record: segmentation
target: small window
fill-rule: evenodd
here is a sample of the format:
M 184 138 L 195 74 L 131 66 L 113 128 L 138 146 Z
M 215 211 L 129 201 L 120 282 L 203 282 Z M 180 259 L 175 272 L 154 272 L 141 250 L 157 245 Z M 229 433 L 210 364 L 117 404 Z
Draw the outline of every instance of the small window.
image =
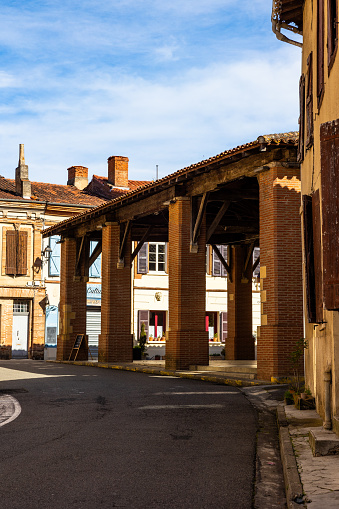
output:
M 259 247 L 255 247 L 253 250 L 253 266 L 257 260 L 260 256 L 260 249 Z M 260 263 L 259 261 L 253 272 L 253 277 L 255 278 L 259 278 L 260 276 Z
M 27 275 L 27 240 L 28 236 L 27 231 L 11 230 L 6 231 L 6 274 L 15 276 L 20 275 Z
M 29 305 L 28 301 L 13 300 L 13 313 L 18 314 L 27 314 L 29 311 Z
M 165 272 L 166 264 L 166 247 L 165 243 L 149 243 L 149 262 L 148 266 L 149 268 L 149 272 Z
M 338 9 L 337 4 L 337 0 L 328 0 L 328 35 L 327 39 L 328 57 L 328 64 L 329 68 L 332 66 L 335 56 L 337 50 L 338 42 L 338 22 L 337 15 Z
M 101 276 L 101 256 L 100 254 L 89 268 L 89 277 L 94 278 L 100 278 Z M 90 256 L 92 255 L 98 243 L 97 241 L 91 241 L 90 244 Z
M 45 341 L 46 345 L 56 346 L 57 342 L 58 326 L 58 306 L 48 305 L 46 308 L 46 328 Z
M 49 239 L 49 246 L 52 250 L 50 254 L 49 261 L 49 269 L 48 274 L 53 277 L 61 275 L 60 274 L 60 236 L 51 236 Z
M 227 272 L 214 250 L 213 249 L 212 266 L 212 275 L 216 277 L 227 277 Z M 227 263 L 227 245 L 218 245 L 216 246 Z

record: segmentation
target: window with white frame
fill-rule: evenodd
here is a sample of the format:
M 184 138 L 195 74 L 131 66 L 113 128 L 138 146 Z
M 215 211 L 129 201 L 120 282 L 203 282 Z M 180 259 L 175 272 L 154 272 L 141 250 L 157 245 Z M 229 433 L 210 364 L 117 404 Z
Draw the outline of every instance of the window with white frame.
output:
M 89 277 L 92 278 L 100 278 L 101 276 L 101 254 L 100 254 L 89 268 Z M 91 256 L 98 243 L 97 241 L 91 241 L 90 244 L 90 256 Z
M 51 251 L 48 262 L 48 275 L 52 277 L 59 276 L 60 274 L 60 236 L 52 236 L 50 237 L 49 238 L 49 246 L 51 249 Z
M 143 274 L 159 272 L 166 272 L 166 243 L 144 243 L 138 254 L 137 267 L 137 272 Z

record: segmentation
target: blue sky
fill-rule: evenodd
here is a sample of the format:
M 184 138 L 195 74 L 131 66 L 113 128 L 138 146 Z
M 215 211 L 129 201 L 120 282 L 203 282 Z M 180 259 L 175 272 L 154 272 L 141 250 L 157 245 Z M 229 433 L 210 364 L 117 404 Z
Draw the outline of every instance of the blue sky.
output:
M 297 130 L 298 108 L 298 83 L 300 71 L 300 49 L 277 41 L 271 30 L 271 0 L 132 0 L 84 0 L 8 1 L 0 0 L 0 57 L 0 174 L 13 179 L 18 159 L 18 145 L 23 142 L 31 180 L 66 184 L 68 167 L 74 165 L 88 166 L 90 174 L 107 175 L 107 158 L 112 155 L 128 156 L 130 160 L 130 179 L 151 179 L 155 177 L 155 166 L 159 164 L 159 177 L 265 134 Z

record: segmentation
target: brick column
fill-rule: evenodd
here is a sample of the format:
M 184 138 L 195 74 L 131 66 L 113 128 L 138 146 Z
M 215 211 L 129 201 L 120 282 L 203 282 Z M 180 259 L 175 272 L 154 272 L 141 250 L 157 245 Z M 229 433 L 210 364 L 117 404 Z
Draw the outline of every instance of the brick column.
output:
M 206 236 L 205 219 L 202 223 L 200 235 L 198 239 L 198 252 L 190 252 L 191 218 L 191 203 L 189 197 L 176 198 L 176 202 L 169 205 L 169 254 L 168 258 L 169 276 L 169 324 L 168 339 L 166 345 L 166 367 L 170 369 L 186 369 L 192 364 L 208 365 L 209 360 L 208 343 L 208 334 L 205 330 L 206 290 Z
M 249 247 L 245 245 L 239 245 L 237 246 L 232 246 L 230 255 L 232 282 L 228 279 L 228 333 L 225 348 L 226 359 L 232 360 L 235 359 L 244 359 L 249 360 L 255 358 L 254 345 L 254 340 L 252 334 L 252 264 L 250 260 L 245 274 L 243 271 Z
M 101 333 L 99 337 L 99 361 L 104 362 L 132 362 L 133 358 L 131 327 L 131 234 L 129 233 L 126 243 L 124 258 L 124 266 L 118 268 L 120 241 L 120 225 L 117 223 L 107 223 L 102 231 L 102 284 L 101 307 Z
M 300 173 L 299 169 L 282 167 L 277 165 L 259 174 L 258 178 L 260 191 L 260 271 L 261 293 L 261 326 L 259 330 L 257 347 L 258 377 L 262 379 L 281 378 L 292 374 L 291 363 L 289 356 L 295 345 L 297 340 L 303 337 L 302 261 L 300 208 L 301 202 Z
M 57 347 L 57 360 L 68 360 L 70 354 L 77 334 L 86 334 L 86 283 L 88 278 L 84 277 L 75 277 L 75 269 L 77 250 L 76 238 L 65 238 L 61 244 L 60 277 L 60 316 L 59 331 Z M 87 360 L 88 353 L 83 344 L 77 356 L 77 360 Z

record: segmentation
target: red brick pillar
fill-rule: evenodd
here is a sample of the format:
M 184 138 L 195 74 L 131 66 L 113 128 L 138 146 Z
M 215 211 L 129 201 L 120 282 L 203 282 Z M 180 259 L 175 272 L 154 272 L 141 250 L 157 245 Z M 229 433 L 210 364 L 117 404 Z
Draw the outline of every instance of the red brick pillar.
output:
M 72 350 L 77 334 L 86 334 L 86 285 L 88 278 L 85 277 L 75 276 L 75 270 L 77 250 L 77 243 L 75 238 L 65 238 L 61 244 L 60 279 L 60 319 L 58 340 L 57 347 L 57 360 L 68 360 L 70 354 Z M 83 344 L 77 356 L 77 360 L 87 360 L 88 352 Z
M 247 360 L 254 359 L 255 355 L 254 348 L 254 341 L 252 333 L 252 264 L 250 260 L 245 274 L 244 268 L 248 252 L 249 246 L 245 245 L 239 245 L 237 246 L 232 246 L 230 255 L 231 265 L 231 276 L 232 281 L 228 280 L 228 333 L 225 348 L 226 359 L 243 359 Z
M 206 290 L 206 235 L 205 218 L 202 223 L 200 235 L 198 239 L 198 252 L 190 252 L 191 225 L 191 203 L 189 198 L 181 197 L 169 206 L 169 255 L 168 259 L 169 279 L 169 324 L 168 339 L 166 345 L 166 367 L 170 369 L 186 369 L 192 364 L 208 365 L 209 360 L 208 343 L 208 334 L 205 330 Z
M 291 362 L 289 357 L 298 339 L 303 337 L 302 261 L 300 206 L 301 202 L 300 187 L 300 169 L 277 166 L 259 174 L 260 218 L 260 271 L 261 293 L 261 325 L 258 336 L 257 354 L 258 368 L 258 378 L 268 380 L 272 378 L 281 378 L 292 374 Z
M 126 241 L 123 267 L 120 263 L 118 268 L 120 241 L 120 224 L 112 222 L 106 224 L 102 231 L 102 284 L 101 307 L 101 333 L 99 337 L 99 349 L 98 354 L 100 362 L 132 362 L 133 358 L 131 327 L 131 234 L 129 233 Z

